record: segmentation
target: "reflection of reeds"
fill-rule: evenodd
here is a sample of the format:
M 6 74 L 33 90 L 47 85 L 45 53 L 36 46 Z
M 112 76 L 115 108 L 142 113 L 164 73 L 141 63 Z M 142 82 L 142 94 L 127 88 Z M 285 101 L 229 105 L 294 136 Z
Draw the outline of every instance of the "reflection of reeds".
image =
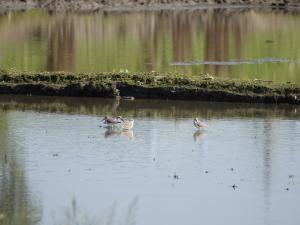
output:
M 97 216 L 91 215 L 91 213 L 86 212 L 79 208 L 75 198 L 71 201 L 71 206 L 65 209 L 65 214 L 54 223 L 60 225 L 112 225 L 116 224 L 123 225 L 135 225 L 136 223 L 138 198 L 136 196 L 129 204 L 126 212 L 118 212 L 118 208 L 116 203 L 111 207 L 101 213 L 97 214 Z
M 250 118 L 254 117 L 265 118 L 272 118 L 277 117 L 295 119 L 299 119 L 299 106 L 279 105 L 266 105 L 260 104 L 256 105 L 250 104 L 218 103 L 212 104 L 208 102 L 173 101 L 153 100 L 118 101 L 109 99 L 81 98 L 47 97 L 41 97 L 33 96 L 29 97 L 25 96 L 0 96 L 0 106 L 8 110 L 12 109 L 23 110 L 33 110 L 41 112 L 66 113 L 74 114 L 73 113 L 99 116 L 99 122 L 100 120 L 100 116 L 111 114 L 109 115 L 121 115 L 125 117 L 130 117 L 134 118 L 139 117 L 152 117 L 177 118 L 188 117 L 193 118 L 196 114 L 204 118 L 220 118 L 233 117 Z
M 271 57 L 282 58 L 299 57 L 299 32 L 296 28 L 299 22 L 299 15 L 281 12 L 244 10 L 212 9 L 210 10 L 170 11 L 112 12 L 103 12 L 95 14 L 57 14 L 49 15 L 43 11 L 34 11 L 23 13 L 18 12 L 5 14 L 0 16 L 0 58 L 0 66 L 6 68 L 15 66 L 19 69 L 36 70 L 100 71 L 118 71 L 122 68 L 131 71 L 175 71 L 196 75 L 205 71 L 215 75 L 256 78 L 263 75 L 266 79 L 288 80 L 299 80 L 297 75 L 300 68 L 297 63 L 288 64 L 281 67 L 271 67 L 267 64 L 262 66 L 258 75 L 255 66 L 249 67 L 209 65 L 201 65 L 185 67 L 173 67 L 169 64 L 176 61 L 206 60 L 211 61 L 229 61 L 229 60 Z M 268 45 L 265 40 L 271 40 Z M 290 78 L 286 79 L 282 74 Z
M 47 66 L 46 71 L 58 71 L 62 70 L 69 71 L 74 70 L 75 58 L 75 24 L 73 16 L 65 15 L 58 15 L 50 20 L 48 31 L 48 39 L 47 62 Z

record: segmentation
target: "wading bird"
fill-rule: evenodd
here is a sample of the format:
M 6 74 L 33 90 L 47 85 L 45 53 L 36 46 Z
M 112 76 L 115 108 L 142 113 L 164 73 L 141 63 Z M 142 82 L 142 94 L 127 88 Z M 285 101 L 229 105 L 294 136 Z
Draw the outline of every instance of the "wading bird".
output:
M 110 125 L 114 125 L 122 122 L 123 121 L 124 121 L 122 117 L 120 116 L 116 117 L 112 117 L 106 116 L 100 121 L 103 122 L 105 124 Z
M 129 120 L 125 120 L 124 123 L 122 127 L 123 130 L 131 130 L 133 128 L 134 124 L 134 120 L 132 119 L 127 119 Z
M 195 127 L 199 129 L 204 128 L 209 128 L 207 127 L 209 126 L 204 123 L 200 121 L 199 120 L 198 118 L 194 118 L 193 123 Z

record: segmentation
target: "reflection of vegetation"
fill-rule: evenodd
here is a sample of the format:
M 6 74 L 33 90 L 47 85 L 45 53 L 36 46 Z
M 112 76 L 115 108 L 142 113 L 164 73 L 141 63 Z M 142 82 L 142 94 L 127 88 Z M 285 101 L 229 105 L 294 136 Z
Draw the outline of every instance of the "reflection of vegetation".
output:
M 19 159 L 19 153 L 17 148 L 14 144 L 13 137 L 10 136 L 9 131 L 8 122 L 9 116 L 8 118 L 9 113 L 0 110 L 0 225 L 31 225 L 36 224 L 39 220 L 37 209 L 32 203 L 32 199 L 30 195 L 27 187 L 24 166 L 22 160 L 23 159 Z
M 44 41 L 47 36 L 45 33 L 47 30 L 47 26 L 48 16 L 46 12 L 40 11 L 32 11 L 28 14 L 20 12 L 10 12 L 4 15 L 0 15 L 0 66 L 8 68 L 21 68 L 25 70 L 33 69 L 37 70 L 41 70 L 45 68 L 46 63 L 46 42 Z
M 174 11 L 119 12 L 89 14 L 56 14 L 50 15 L 46 12 L 41 10 L 30 11 L 25 13 L 17 12 L 0 15 L 0 67 L 5 68 L 15 67 L 24 70 L 59 70 L 85 72 L 118 71 L 122 68 L 126 68 L 130 71 L 149 71 L 172 72 L 176 71 L 189 75 L 197 76 L 204 72 L 209 72 L 217 76 L 222 76 L 238 78 L 260 78 L 270 80 L 300 82 L 300 68 L 299 64 L 300 52 L 300 30 L 295 28 L 300 22 L 299 14 L 290 12 L 241 10 L 216 9 L 212 10 Z M 191 61 L 196 60 L 219 61 L 268 58 L 290 58 L 292 63 L 266 63 L 259 65 L 237 65 L 233 66 L 199 65 L 176 67 L 169 65 L 175 61 Z
M 75 37 L 74 33 L 75 31 L 75 27 L 74 20 L 72 16 L 66 16 L 60 15 L 50 20 L 48 35 L 48 41 L 47 60 L 47 64 L 46 71 L 61 70 L 69 71 L 74 68 L 75 46 L 74 47 Z
M 126 212 L 123 212 L 126 214 L 118 215 L 117 204 L 115 204 L 108 210 L 103 213 L 97 215 L 97 217 L 91 216 L 83 211 L 79 208 L 75 199 L 72 200 L 71 207 L 66 209 L 63 218 L 59 219 L 60 221 L 55 223 L 58 225 L 112 225 L 116 224 L 123 225 L 136 225 L 137 207 L 138 199 L 136 196 L 129 205 Z

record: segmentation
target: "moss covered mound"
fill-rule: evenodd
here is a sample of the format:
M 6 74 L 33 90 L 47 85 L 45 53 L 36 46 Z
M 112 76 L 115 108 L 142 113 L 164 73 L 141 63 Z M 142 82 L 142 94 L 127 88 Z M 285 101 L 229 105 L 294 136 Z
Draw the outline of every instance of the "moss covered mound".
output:
M 199 76 L 199 79 L 192 79 L 183 77 L 178 75 L 162 74 L 156 72 L 146 73 L 76 73 L 54 72 L 26 72 L 6 71 L 0 70 L 0 94 L 46 95 L 55 96 L 74 96 L 97 97 L 107 97 L 130 96 L 137 98 L 170 99 L 183 99 L 209 101 L 246 102 L 261 103 L 277 103 L 300 104 L 300 85 L 288 83 L 281 83 L 267 82 L 259 80 L 237 80 L 223 79 L 204 76 Z

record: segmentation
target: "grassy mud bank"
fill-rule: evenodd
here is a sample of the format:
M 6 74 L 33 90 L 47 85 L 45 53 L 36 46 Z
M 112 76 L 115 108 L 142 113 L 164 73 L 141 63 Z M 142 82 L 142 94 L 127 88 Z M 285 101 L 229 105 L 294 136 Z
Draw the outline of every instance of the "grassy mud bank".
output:
M 53 96 L 99 97 L 107 97 L 112 98 L 128 96 L 145 99 L 166 99 L 189 100 L 236 102 L 261 103 L 277 103 L 300 104 L 300 85 L 288 83 L 279 83 L 267 82 L 259 80 L 235 80 L 214 78 L 200 75 L 198 79 L 185 78 L 178 75 L 162 74 L 154 72 L 150 73 L 100 73 L 96 74 L 78 73 L 48 72 L 11 72 L 2 70 L 0 73 L 0 94 L 36 95 Z

